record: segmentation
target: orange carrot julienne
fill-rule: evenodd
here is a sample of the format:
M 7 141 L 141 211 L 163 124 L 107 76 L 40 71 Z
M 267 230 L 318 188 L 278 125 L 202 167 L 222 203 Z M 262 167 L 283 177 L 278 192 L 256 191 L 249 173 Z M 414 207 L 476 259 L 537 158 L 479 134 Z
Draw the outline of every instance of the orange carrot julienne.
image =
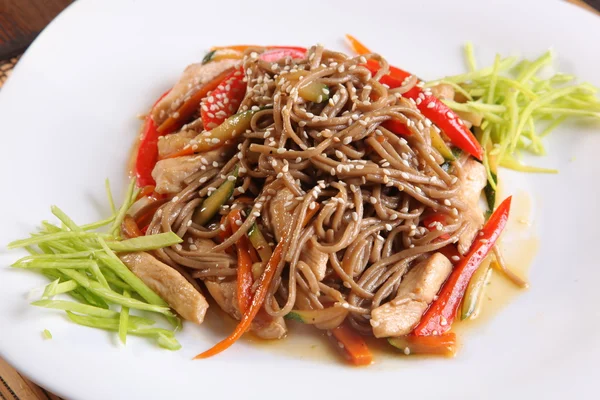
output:
M 255 292 L 249 307 L 243 315 L 234 332 L 229 336 L 208 350 L 195 356 L 194 359 L 204 359 L 218 354 L 227 349 L 237 341 L 250 327 L 252 322 L 260 311 L 268 293 L 269 288 L 283 255 L 283 248 L 288 239 L 289 231 L 286 231 L 277 245 L 262 274 L 258 287 Z M 308 210 L 303 222 L 304 227 L 318 211 L 319 207 L 318 204 L 315 208 Z
M 161 159 L 177 158 L 178 157 L 192 155 L 194 154 L 194 151 L 191 146 L 187 146 L 180 150 L 167 154 L 163 157 Z
M 236 342 L 248 329 L 261 308 L 266 297 L 272 280 L 282 257 L 283 248 L 287 239 L 284 237 L 275 248 L 274 252 L 265 269 L 261 278 L 261 281 L 247 310 L 243 315 L 241 320 L 232 334 L 210 349 L 194 357 L 194 359 L 201 359 L 210 357 L 220 353 L 228 348 Z
M 207 96 L 209 92 L 213 90 L 230 74 L 233 69 L 231 68 L 224 71 L 212 80 L 208 82 L 179 107 L 179 108 L 160 125 L 157 130 L 162 135 L 170 133 L 178 129 L 199 109 L 202 99 Z M 174 117 L 175 114 L 178 117 Z
M 373 358 L 372 354 L 363 338 L 349 326 L 347 324 L 343 324 L 331 330 L 332 337 L 336 339 L 339 344 L 337 347 L 352 364 L 359 366 L 371 365 Z
M 233 50 L 243 52 L 250 48 L 263 48 L 267 50 L 280 49 L 290 49 L 303 51 L 307 50 L 305 48 L 296 46 L 284 46 L 270 45 L 266 46 L 260 45 L 232 45 L 228 46 L 215 46 L 211 47 L 211 51 L 220 50 Z
M 251 290 L 253 282 L 252 269 L 252 264 L 253 264 L 250 253 L 250 247 L 247 236 L 243 235 L 236 243 L 237 251 L 237 260 L 238 264 L 237 269 L 237 299 L 239 308 L 241 313 L 244 314 L 248 309 L 252 300 L 252 290 Z M 228 215 L 228 220 L 233 234 L 239 229 L 238 221 L 242 222 L 241 209 L 233 209 Z
M 350 43 L 351 46 L 354 51 L 360 55 L 373 53 L 368 49 L 368 48 L 359 41 L 353 36 L 349 34 L 345 34 L 346 37 Z
M 144 235 L 140 229 L 134 218 L 129 215 L 126 215 L 122 223 L 122 230 L 125 235 L 129 238 L 133 238 L 141 236 L 145 236 Z

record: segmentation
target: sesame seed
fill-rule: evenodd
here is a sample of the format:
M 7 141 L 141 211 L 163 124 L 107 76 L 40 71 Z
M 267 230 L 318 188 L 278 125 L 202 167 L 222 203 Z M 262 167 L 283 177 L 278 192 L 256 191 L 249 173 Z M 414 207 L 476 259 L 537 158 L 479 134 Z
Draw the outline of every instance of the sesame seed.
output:
M 451 203 L 449 199 L 445 199 L 444 202 L 445 205 L 447 206 L 451 206 Z
M 279 172 L 276 176 L 277 179 L 281 179 L 283 177 L 283 173 L 281 172 Z
M 352 137 L 348 136 L 343 139 L 342 143 L 346 145 L 352 142 Z
M 460 257 L 455 255 L 450 258 L 454 261 L 459 261 L 460 259 Z
M 282 154 L 286 152 L 286 149 L 284 148 L 278 148 L 276 152 L 279 154 Z
M 229 177 L 228 175 L 227 180 L 234 182 L 232 181 L 236 181 L 236 177 L 232 175 L 230 176 Z
M 403 352 L 404 352 L 405 355 L 410 355 L 410 349 L 409 347 L 405 347 Z
M 387 231 L 391 231 L 393 228 L 391 224 L 385 224 L 385 227 Z
M 352 218 L 355 222 L 358 221 L 358 214 L 356 212 L 352 212 Z

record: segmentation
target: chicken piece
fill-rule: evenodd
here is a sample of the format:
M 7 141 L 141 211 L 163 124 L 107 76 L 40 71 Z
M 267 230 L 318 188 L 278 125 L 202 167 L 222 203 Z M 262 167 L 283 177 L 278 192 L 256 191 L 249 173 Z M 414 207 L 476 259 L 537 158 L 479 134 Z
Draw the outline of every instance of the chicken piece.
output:
M 237 302 L 237 284 L 236 280 L 230 281 L 220 281 L 218 282 L 205 280 L 205 284 L 208 291 L 223 311 L 237 320 L 241 320 L 241 314 Z M 261 321 L 255 319 L 251 326 L 251 331 L 256 334 L 259 338 L 266 339 L 279 339 L 285 336 L 287 332 L 287 325 L 282 317 L 277 318 L 265 318 Z
M 431 88 L 431 92 L 433 95 L 441 100 L 454 100 L 455 95 L 455 91 L 453 87 L 450 85 L 446 83 L 441 83 L 432 87 Z
M 305 262 L 311 269 L 319 281 L 323 280 L 325 276 L 327 263 L 329 256 L 325 253 L 315 248 L 312 241 L 308 241 L 305 246 L 302 250 L 299 260 Z
M 130 270 L 148 286 L 162 298 L 182 317 L 187 320 L 199 324 L 203 322 L 208 305 L 204 296 L 200 293 L 179 273 L 169 266 L 161 262 L 146 252 L 136 252 L 122 255 L 121 254 L 120 258 Z
M 184 156 L 173 158 L 169 158 L 158 161 L 152 172 L 152 176 L 156 182 L 155 192 L 163 194 L 170 193 L 177 193 L 184 188 L 184 180 L 199 170 L 203 164 L 210 164 L 215 161 L 222 161 L 227 155 L 229 151 L 225 151 L 222 149 L 216 149 L 208 152 L 193 156 Z
M 282 235 L 288 227 L 292 210 L 297 206 L 298 202 L 291 191 L 286 186 L 276 193 L 269 203 L 269 218 L 273 232 L 277 241 L 280 241 Z
M 211 62 L 206 64 L 197 63 L 189 65 L 184 71 L 179 80 L 165 97 L 159 101 L 152 111 L 152 118 L 159 127 L 168 117 L 171 114 L 181 106 L 185 100 L 196 92 L 223 72 L 237 65 L 240 61 L 231 59 L 223 59 L 225 60 Z
M 372 310 L 371 317 L 371 324 L 376 338 L 406 335 L 413 330 L 449 275 L 452 269 L 452 264 L 442 253 L 434 253 L 431 257 L 417 264 L 404 276 L 400 285 L 395 299 Z
M 227 281 L 213 281 L 205 280 L 204 282 L 210 294 L 222 310 L 229 315 L 237 320 L 241 320 L 241 315 L 237 301 L 237 280 Z M 286 335 L 287 329 L 284 319 L 282 317 L 276 318 L 259 318 L 260 314 L 251 325 L 251 329 L 259 338 L 266 339 L 279 339 Z M 204 250 L 209 251 L 216 245 L 211 239 L 196 238 L 194 242 L 200 251 Z
M 158 149 L 159 159 L 162 159 L 169 155 L 176 153 L 180 151 L 195 138 L 198 133 L 192 130 L 182 130 L 182 131 L 164 136 L 160 137 L 158 144 Z
M 483 211 L 479 204 L 482 191 L 487 183 L 487 173 L 483 165 L 470 157 L 463 163 L 463 175 L 461 181 L 460 199 L 467 205 L 466 216 L 469 220 L 469 224 L 465 231 L 460 235 L 457 248 L 459 252 L 463 255 L 467 253 L 477 233 L 481 228 L 485 220 Z

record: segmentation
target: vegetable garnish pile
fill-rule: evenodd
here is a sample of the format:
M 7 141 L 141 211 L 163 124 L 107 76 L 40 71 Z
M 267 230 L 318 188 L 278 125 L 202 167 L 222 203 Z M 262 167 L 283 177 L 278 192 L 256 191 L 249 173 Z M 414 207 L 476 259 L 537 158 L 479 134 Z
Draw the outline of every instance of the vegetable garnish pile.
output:
M 124 240 L 120 236 L 122 223 L 128 209 L 137 196 L 133 181 L 129 186 L 125 203 L 116 211 L 107 181 L 107 191 L 113 214 L 107 219 L 84 225 L 78 225 L 58 207 L 52 206 L 52 213 L 61 221 L 60 226 L 43 220 L 38 232 L 32 233 L 30 238 L 15 241 L 7 245 L 9 249 L 24 248 L 31 254 L 16 261 L 12 267 L 36 270 L 52 280 L 45 288 L 41 299 L 32 303 L 36 306 L 64 310 L 71 321 L 81 325 L 118 332 L 121 341 L 125 344 L 127 334 L 149 337 L 162 347 L 175 351 L 181 347 L 173 335 L 181 324 L 179 319 L 170 309 L 167 303 L 154 292 L 126 267 L 115 253 L 151 250 L 180 243 L 181 239 L 173 232 Z M 174 330 L 152 327 L 156 321 L 148 316 L 134 315 L 133 310 L 148 312 L 151 316 L 160 315 L 173 325 Z M 69 295 L 74 301 L 54 298 L 63 294 Z
M 542 140 L 569 117 L 590 117 L 600 120 L 600 100 L 597 95 L 599 89 L 588 83 L 575 84 L 575 76 L 562 73 L 555 73 L 547 78 L 543 77 L 546 69 L 552 66 L 553 54 L 550 50 L 534 60 L 495 56 L 494 65 L 477 69 L 472 43 L 467 43 L 464 52 L 470 72 L 428 82 L 425 87 L 446 84 L 452 86 L 461 102 L 444 99 L 444 103 L 460 115 L 469 117 L 479 122 L 475 130 L 477 138 L 486 151 L 483 160 L 487 170 L 490 184 L 496 189 L 496 170 L 498 166 L 525 172 L 556 173 L 558 170 L 541 168 L 522 164 L 518 158 L 521 150 L 535 155 L 546 155 Z

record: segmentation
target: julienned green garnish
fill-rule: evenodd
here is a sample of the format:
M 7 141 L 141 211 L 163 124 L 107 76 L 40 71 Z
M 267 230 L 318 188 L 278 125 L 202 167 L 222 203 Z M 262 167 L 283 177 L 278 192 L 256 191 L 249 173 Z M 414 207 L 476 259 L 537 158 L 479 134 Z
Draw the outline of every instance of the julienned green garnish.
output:
M 156 249 L 180 243 L 181 239 L 172 232 L 123 240 L 120 236 L 120 226 L 127 211 L 135 199 L 134 183 L 129 185 L 125 202 L 120 209 L 115 209 L 108 183 L 107 192 L 113 214 L 110 218 L 80 227 L 58 207 L 52 206 L 51 211 L 61 222 L 60 226 L 44 221 L 40 230 L 27 238 L 9 243 L 8 248 L 24 247 L 30 254 L 16 261 L 12 267 L 36 270 L 53 280 L 45 288 L 42 299 L 31 303 L 36 306 L 64 310 L 72 321 L 81 325 L 118 332 L 120 340 L 125 343 L 127 334 L 145 336 L 155 340 L 159 346 L 175 351 L 181 347 L 173 335 L 182 323 L 165 302 L 126 267 L 114 252 L 144 251 Z M 155 320 L 131 314 L 135 309 L 162 315 L 174 326 L 175 330 L 145 327 L 154 324 Z M 52 299 L 59 294 L 67 294 L 77 301 Z M 95 231 L 108 226 L 109 234 Z
M 575 76 L 559 73 L 555 73 L 547 78 L 542 77 L 543 70 L 552 65 L 552 52 L 548 51 L 535 60 L 519 60 L 515 57 L 502 58 L 497 54 L 493 66 L 477 69 L 472 45 L 468 42 L 464 49 L 469 72 L 429 82 L 425 85 L 430 87 L 442 83 L 447 83 L 465 98 L 467 102 L 444 101 L 453 111 L 472 112 L 483 116 L 484 121 L 476 130 L 476 135 L 485 151 L 484 160 L 491 186 L 496 190 L 496 181 L 493 177 L 496 165 L 520 171 L 528 172 L 556 173 L 556 170 L 527 166 L 519 161 L 519 152 L 524 151 L 537 155 L 545 155 L 545 150 L 541 140 L 570 116 L 584 116 L 600 119 L 600 101 L 597 96 L 598 89 L 588 83 L 574 84 Z

